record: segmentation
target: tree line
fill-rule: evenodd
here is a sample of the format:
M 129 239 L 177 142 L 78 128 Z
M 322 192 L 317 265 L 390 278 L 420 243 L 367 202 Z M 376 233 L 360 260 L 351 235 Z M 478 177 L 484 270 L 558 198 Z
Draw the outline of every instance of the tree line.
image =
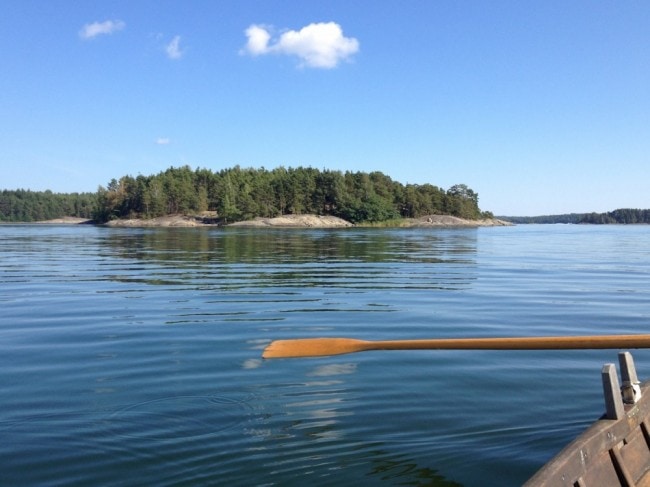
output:
M 106 187 L 99 186 L 97 193 L 56 194 L 49 191 L 41 192 L 4 190 L 0 195 L 0 221 L 34 221 L 51 219 L 63 216 L 74 216 L 92 219 L 99 223 L 122 218 L 153 218 L 173 214 L 198 214 L 209 211 L 214 212 L 220 222 L 227 223 L 261 217 L 272 217 L 288 214 L 312 214 L 337 216 L 353 223 L 378 222 L 401 218 L 414 218 L 431 214 L 448 214 L 468 219 L 493 216 L 488 212 L 481 212 L 478 205 L 478 194 L 462 183 L 445 190 L 430 184 L 402 184 L 379 172 L 360 172 L 320 170 L 309 167 L 286 168 L 280 167 L 272 170 L 234 167 L 216 172 L 200 168 L 193 170 L 188 166 L 172 167 L 155 175 L 135 177 L 128 175 L 110 181 Z
M 593 213 L 585 214 L 579 223 L 600 224 L 650 224 L 650 210 L 634 209 L 618 209 L 613 211 L 604 213 Z
M 256 217 L 272 217 L 288 214 L 312 214 L 337 216 L 353 223 L 385 221 L 400 218 L 413 218 L 429 214 L 448 214 L 469 219 L 476 219 L 485 216 L 478 207 L 478 194 L 462 183 L 445 190 L 429 184 L 402 184 L 379 172 L 360 172 L 320 170 L 309 167 L 286 168 L 280 167 L 272 170 L 235 167 L 214 172 L 208 169 L 184 167 L 170 168 L 158 174 L 149 176 L 125 176 L 111 181 L 106 188 L 100 187 L 98 193 L 98 206 L 94 217 L 99 223 L 118 218 L 152 218 L 177 213 L 192 214 L 213 210 L 224 223 L 246 220 Z
M 93 218 L 97 208 L 97 193 L 75 193 L 65 194 L 46 191 L 40 192 L 20 189 L 18 190 L 4 190 L 0 192 L 0 221 L 7 222 L 32 222 L 49 220 L 66 216 L 71 216 L 89 219 Z
M 524 217 L 498 216 L 498 218 L 517 224 L 555 224 L 559 223 L 570 224 L 650 224 L 650 210 L 634 209 L 618 209 L 613 211 L 604 213 L 578 213 Z
M 560 223 L 565 224 L 577 224 L 581 222 L 585 215 L 581 213 L 572 213 L 570 214 L 544 215 L 534 216 L 498 216 L 497 218 L 516 224 L 556 224 Z

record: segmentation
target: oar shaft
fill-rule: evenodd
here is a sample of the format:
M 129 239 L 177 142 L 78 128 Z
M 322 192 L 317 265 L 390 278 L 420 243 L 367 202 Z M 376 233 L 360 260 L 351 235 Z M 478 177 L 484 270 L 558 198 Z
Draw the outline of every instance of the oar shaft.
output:
M 650 348 L 650 335 L 604 335 L 602 336 L 570 336 L 548 337 L 516 337 L 494 338 L 467 338 L 381 341 L 368 342 L 366 350 L 393 350 L 424 349 L 487 350 L 539 350 L 562 349 L 607 349 L 630 348 Z

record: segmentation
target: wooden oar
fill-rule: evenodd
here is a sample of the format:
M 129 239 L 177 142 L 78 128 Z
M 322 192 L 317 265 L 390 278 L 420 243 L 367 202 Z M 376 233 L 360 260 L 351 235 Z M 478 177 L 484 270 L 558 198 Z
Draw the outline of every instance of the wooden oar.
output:
M 539 350 L 562 349 L 621 349 L 650 348 L 650 334 L 635 335 L 566 336 L 552 337 L 520 337 L 432 339 L 370 341 L 346 338 L 318 338 L 283 340 L 274 341 L 265 348 L 262 358 L 281 358 L 326 356 L 373 350 L 422 350 L 426 349 L 441 350 Z

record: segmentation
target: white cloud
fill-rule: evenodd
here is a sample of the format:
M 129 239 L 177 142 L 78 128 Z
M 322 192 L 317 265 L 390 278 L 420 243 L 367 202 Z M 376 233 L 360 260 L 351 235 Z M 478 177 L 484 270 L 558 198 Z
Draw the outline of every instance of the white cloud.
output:
M 103 22 L 94 22 L 89 24 L 85 24 L 79 32 L 80 37 L 83 39 L 91 39 L 99 35 L 104 35 L 111 34 L 117 31 L 124 29 L 126 24 L 120 20 L 108 20 Z
M 171 143 L 171 140 L 168 138 L 163 137 L 159 137 L 156 141 L 156 144 L 159 145 L 167 145 Z
M 169 44 L 166 45 L 165 49 L 167 56 L 171 59 L 179 59 L 183 56 L 183 51 L 180 47 L 180 36 L 176 35 Z
M 255 56 L 266 54 L 280 54 L 297 56 L 301 61 L 301 66 L 329 69 L 337 66 L 340 62 L 349 58 L 359 50 L 359 43 L 357 39 L 344 36 L 339 24 L 332 22 L 326 23 L 311 23 L 298 31 L 292 30 L 284 32 L 271 43 L 271 34 L 268 27 L 260 25 L 252 25 L 245 31 L 248 41 L 243 52 Z
M 257 25 L 252 25 L 244 32 L 248 38 L 246 49 L 251 55 L 258 55 L 266 53 L 269 50 L 268 45 L 271 35 L 265 27 Z

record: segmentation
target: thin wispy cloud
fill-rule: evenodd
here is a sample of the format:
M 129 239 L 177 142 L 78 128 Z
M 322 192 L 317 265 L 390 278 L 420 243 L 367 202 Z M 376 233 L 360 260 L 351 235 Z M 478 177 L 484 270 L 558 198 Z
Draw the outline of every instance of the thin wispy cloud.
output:
M 172 39 L 170 43 L 166 45 L 165 49 L 167 56 L 171 59 L 175 60 L 179 59 L 183 56 L 184 52 L 180 46 L 180 36 L 177 35 Z
M 284 32 L 277 38 L 273 39 L 271 28 L 263 25 L 253 24 L 246 29 L 245 34 L 248 39 L 246 46 L 241 52 L 252 56 L 272 54 L 295 56 L 300 60 L 300 66 L 325 69 L 335 68 L 342 61 L 347 60 L 359 51 L 359 41 L 352 37 L 345 37 L 340 25 L 334 22 L 327 23 L 312 23 L 299 30 L 289 30 Z
M 171 142 L 170 138 L 160 137 L 156 139 L 156 144 L 159 145 L 169 145 Z
M 96 22 L 85 24 L 79 32 L 80 37 L 85 40 L 92 39 L 101 35 L 108 35 L 124 29 L 126 25 L 122 20 L 107 20 L 103 22 Z

